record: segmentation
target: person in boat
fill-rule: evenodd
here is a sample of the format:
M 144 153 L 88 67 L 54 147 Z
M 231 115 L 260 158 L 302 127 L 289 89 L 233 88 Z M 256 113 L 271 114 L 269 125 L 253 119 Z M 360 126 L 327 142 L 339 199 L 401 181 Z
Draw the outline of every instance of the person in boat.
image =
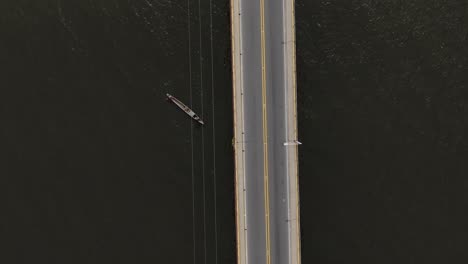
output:
M 198 115 L 194 114 L 193 117 L 194 120 L 199 121 L 200 121 L 200 117 Z

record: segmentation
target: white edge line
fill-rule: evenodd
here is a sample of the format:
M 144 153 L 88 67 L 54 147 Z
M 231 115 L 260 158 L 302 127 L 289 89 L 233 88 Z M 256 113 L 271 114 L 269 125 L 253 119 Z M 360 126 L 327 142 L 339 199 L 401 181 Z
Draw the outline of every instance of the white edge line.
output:
M 287 1 L 283 1 L 283 16 L 282 14 L 283 22 L 282 20 L 283 28 L 283 50 L 284 84 L 284 100 L 285 106 L 284 112 L 285 132 L 286 142 L 289 142 L 288 117 L 288 86 L 289 82 L 288 75 L 288 68 L 289 64 L 287 48 L 288 48 L 286 21 L 287 17 L 285 11 Z M 290 192 L 289 161 L 289 147 L 286 150 L 286 185 L 286 190 L 287 214 L 288 238 L 288 263 L 291 263 L 291 223 L 290 200 Z

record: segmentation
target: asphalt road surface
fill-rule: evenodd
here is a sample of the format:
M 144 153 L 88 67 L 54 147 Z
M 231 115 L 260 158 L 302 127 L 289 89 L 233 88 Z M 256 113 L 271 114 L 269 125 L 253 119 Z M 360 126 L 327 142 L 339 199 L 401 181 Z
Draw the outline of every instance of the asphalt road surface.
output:
M 242 164 L 242 171 L 238 167 L 237 177 L 243 192 L 238 192 L 238 213 L 245 219 L 238 219 L 238 228 L 244 229 L 238 235 L 240 263 L 276 263 L 280 264 L 299 263 L 298 250 L 298 240 L 297 195 L 297 181 L 291 182 L 291 178 L 296 179 L 297 171 L 296 147 L 284 146 L 284 143 L 296 138 L 295 122 L 290 121 L 295 118 L 295 86 L 291 87 L 293 72 L 286 46 L 288 42 L 287 26 L 286 19 L 292 17 L 292 12 L 287 16 L 284 7 L 292 7 L 292 1 L 235 0 L 233 13 L 238 13 L 239 30 L 235 26 L 237 17 L 233 19 L 233 43 L 240 43 L 233 50 L 233 56 L 238 56 L 237 49 L 239 53 L 239 59 L 234 58 L 234 67 L 238 66 L 241 69 L 234 69 L 235 88 L 242 90 L 235 95 L 236 111 L 236 126 L 242 133 L 236 133 L 236 148 L 242 146 L 242 155 L 236 155 L 236 165 Z

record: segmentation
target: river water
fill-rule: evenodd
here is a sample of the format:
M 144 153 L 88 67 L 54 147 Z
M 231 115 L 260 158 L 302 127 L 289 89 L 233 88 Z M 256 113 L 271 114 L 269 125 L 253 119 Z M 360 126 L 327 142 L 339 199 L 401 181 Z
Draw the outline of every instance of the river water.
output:
M 0 84 L 1 156 L 0 177 L 2 241 L 9 245 L 0 257 L 3 263 L 235 263 L 235 232 L 233 179 L 231 70 L 230 66 L 229 1 L 178 1 L 164 0 L 64 1 L 60 0 L 26 1 L 9 0 L 0 2 Z M 195 124 L 175 106 L 165 101 L 165 93 L 170 93 L 191 106 L 206 122 L 203 128 Z
M 297 53 L 299 114 L 300 158 L 301 211 L 303 263 L 459 263 L 468 261 L 466 247 L 468 240 L 466 225 L 467 175 L 468 78 L 467 1 L 448 0 L 316 1 L 297 1 Z

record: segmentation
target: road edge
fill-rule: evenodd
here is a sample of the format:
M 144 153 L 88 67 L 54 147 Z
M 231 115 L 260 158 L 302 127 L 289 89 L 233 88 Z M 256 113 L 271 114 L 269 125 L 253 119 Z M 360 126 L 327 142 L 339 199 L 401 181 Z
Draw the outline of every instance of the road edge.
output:
M 245 215 L 245 191 L 244 154 L 244 142 L 243 138 L 244 124 L 242 117 L 243 110 L 242 93 L 241 49 L 240 16 L 240 0 L 230 0 L 231 18 L 231 41 L 233 96 L 233 120 L 234 134 L 233 143 L 235 162 L 235 198 L 236 210 L 235 214 L 236 220 L 236 238 L 237 260 L 237 264 L 247 264 L 247 240 L 246 231 L 247 229 Z
M 284 25 L 286 33 L 285 47 L 286 63 L 289 67 L 286 67 L 287 71 L 287 95 L 288 104 L 292 109 L 287 110 L 287 126 L 293 128 L 292 131 L 288 130 L 287 140 L 293 142 L 298 140 L 297 117 L 297 93 L 296 70 L 296 54 L 295 9 L 295 0 L 285 0 L 284 9 L 285 18 Z M 299 183 L 299 177 L 298 173 L 299 169 L 298 152 L 298 144 L 290 146 L 288 148 L 293 148 L 293 152 L 288 150 L 288 163 L 293 165 L 289 167 L 288 175 L 290 196 L 291 219 L 289 219 L 290 223 L 291 233 L 294 234 L 296 239 L 291 239 L 291 247 L 297 252 L 290 256 L 291 263 L 301 264 L 300 216 Z

